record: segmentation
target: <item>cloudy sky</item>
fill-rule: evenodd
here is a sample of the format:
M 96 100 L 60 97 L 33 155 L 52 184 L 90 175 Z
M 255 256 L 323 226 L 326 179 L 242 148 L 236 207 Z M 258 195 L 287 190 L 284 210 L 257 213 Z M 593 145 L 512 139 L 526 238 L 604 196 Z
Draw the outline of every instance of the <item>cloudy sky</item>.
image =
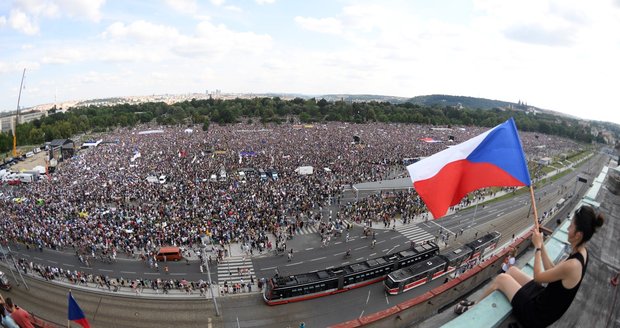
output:
M 0 111 L 15 110 L 22 70 L 27 69 L 21 106 L 30 106 L 58 101 L 119 96 L 198 92 L 219 89 L 223 92 L 276 92 L 318 94 L 339 93 L 411 96 L 430 94 L 461 95 L 522 102 L 591 119 L 620 122 L 617 80 L 620 76 L 620 0 L 522 0 L 518 1 L 490 0 L 401 1 L 273 0 L 1 0 L 0 8 Z

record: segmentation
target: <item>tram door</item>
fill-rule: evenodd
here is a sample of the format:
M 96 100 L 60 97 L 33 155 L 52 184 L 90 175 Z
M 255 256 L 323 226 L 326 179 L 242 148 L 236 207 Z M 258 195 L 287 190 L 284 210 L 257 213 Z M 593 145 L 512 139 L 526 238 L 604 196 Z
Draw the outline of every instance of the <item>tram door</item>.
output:
M 340 275 L 338 278 L 338 290 L 339 290 L 343 289 L 344 285 L 344 275 Z

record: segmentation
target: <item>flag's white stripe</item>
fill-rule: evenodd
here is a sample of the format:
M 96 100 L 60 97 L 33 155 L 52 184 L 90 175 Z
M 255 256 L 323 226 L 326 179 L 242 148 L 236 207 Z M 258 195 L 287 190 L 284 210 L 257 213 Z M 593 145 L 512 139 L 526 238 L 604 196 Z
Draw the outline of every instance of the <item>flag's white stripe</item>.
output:
M 446 149 L 431 156 L 421 160 L 406 167 L 413 183 L 420 180 L 424 180 L 434 176 L 446 165 L 452 162 L 465 159 L 472 153 L 494 128 L 486 132 L 462 143 Z

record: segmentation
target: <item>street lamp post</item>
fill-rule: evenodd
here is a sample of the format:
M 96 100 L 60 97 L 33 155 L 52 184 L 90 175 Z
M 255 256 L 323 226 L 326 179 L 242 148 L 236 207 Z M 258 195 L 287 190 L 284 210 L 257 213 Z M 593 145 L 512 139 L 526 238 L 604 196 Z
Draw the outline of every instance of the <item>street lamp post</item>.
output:
M 206 263 L 208 278 L 210 292 L 213 300 L 216 312 L 216 316 L 220 316 L 219 309 L 217 303 L 216 297 L 213 292 L 213 286 L 210 272 L 209 261 L 207 260 L 204 262 Z M 203 250 L 204 257 L 202 258 L 206 258 L 206 247 L 204 247 Z

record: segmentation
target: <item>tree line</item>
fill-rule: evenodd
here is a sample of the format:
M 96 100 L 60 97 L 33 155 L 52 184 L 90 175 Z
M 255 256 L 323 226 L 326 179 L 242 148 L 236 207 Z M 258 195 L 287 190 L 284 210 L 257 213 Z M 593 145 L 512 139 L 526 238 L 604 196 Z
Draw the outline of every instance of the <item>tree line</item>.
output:
M 160 125 L 200 125 L 206 130 L 211 122 L 219 124 L 231 124 L 242 121 L 280 124 L 287 123 L 316 123 L 334 121 L 356 123 L 379 122 L 424 124 L 438 126 L 449 126 L 453 125 L 493 127 L 513 116 L 519 130 L 566 137 L 584 143 L 599 142 L 604 143 L 602 136 L 590 134 L 591 128 L 580 120 L 543 113 L 527 113 L 521 110 L 489 109 L 458 109 L 452 106 L 422 105 L 409 102 L 401 103 L 379 102 L 375 101 L 359 102 L 332 101 L 297 98 L 290 100 L 284 100 L 278 97 L 222 100 L 213 98 L 202 100 L 194 99 L 169 105 L 162 102 L 153 102 L 138 104 L 125 104 L 106 106 L 75 107 L 61 113 L 52 108 L 48 116 L 16 126 L 17 145 L 37 145 L 54 139 L 69 138 L 74 135 L 81 133 L 110 131 L 118 127 L 131 127 L 137 124 L 155 122 Z M 12 132 L 0 133 L 0 153 L 12 149 Z M 616 135 L 620 134 L 616 129 Z

